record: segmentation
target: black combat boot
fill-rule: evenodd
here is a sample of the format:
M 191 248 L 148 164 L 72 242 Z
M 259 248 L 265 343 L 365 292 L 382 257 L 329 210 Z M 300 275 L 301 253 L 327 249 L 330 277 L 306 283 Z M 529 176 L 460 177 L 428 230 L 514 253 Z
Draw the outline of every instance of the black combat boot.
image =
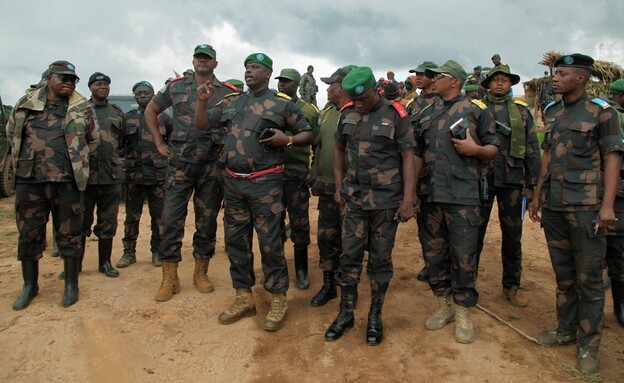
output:
M 119 276 L 119 272 L 115 269 L 113 267 L 111 263 L 111 259 L 113 240 L 112 238 L 108 239 L 99 239 L 98 243 L 99 263 L 99 272 L 104 273 L 108 277 L 115 278 Z
M 61 302 L 63 307 L 68 307 L 74 304 L 78 301 L 79 290 L 78 285 L 78 279 L 80 259 L 79 258 L 71 257 L 72 258 L 64 257 L 64 275 L 65 285 L 64 294 Z
M 299 289 L 304 290 L 308 289 L 310 285 L 308 274 L 308 250 L 307 246 L 301 247 L 295 245 L 294 251 L 294 255 L 296 275 L 296 284 Z
M 428 282 L 429 280 L 429 275 L 428 270 L 426 264 L 418 274 L 417 276 L 417 280 L 425 282 Z
M 13 309 L 17 311 L 26 308 L 38 293 L 38 260 L 22 260 L 22 274 L 24 283 L 22 292 L 13 304 Z
M 624 326 L 624 282 L 617 281 L 612 278 L 611 283 L 611 289 L 612 293 L 614 310 L 615 316 L 618 322 L 622 326 Z
M 335 341 L 341 337 L 346 329 L 354 327 L 354 316 L 353 311 L 355 307 L 355 302 L 357 299 L 357 286 L 341 286 L 341 297 L 340 310 L 338 315 L 326 332 L 325 337 L 326 341 Z
M 371 304 L 368 317 L 368 321 L 366 337 L 367 343 L 368 345 L 373 346 L 379 345 L 383 339 L 383 333 L 382 310 L 384 300 L 383 296 L 379 297 L 371 296 Z
M 83 262 L 85 254 L 86 248 L 86 236 L 82 235 L 84 236 L 81 236 L 81 242 L 82 246 L 79 258 L 79 269 L 78 267 L 79 272 L 81 272 L 83 267 Z M 58 276 L 59 280 L 64 280 L 65 278 L 65 273 L 63 270 Z
M 322 306 L 326 304 L 331 300 L 337 298 L 337 290 L 334 279 L 334 271 L 323 271 L 323 284 L 319 292 L 312 298 L 311 303 L 312 307 L 318 307 Z

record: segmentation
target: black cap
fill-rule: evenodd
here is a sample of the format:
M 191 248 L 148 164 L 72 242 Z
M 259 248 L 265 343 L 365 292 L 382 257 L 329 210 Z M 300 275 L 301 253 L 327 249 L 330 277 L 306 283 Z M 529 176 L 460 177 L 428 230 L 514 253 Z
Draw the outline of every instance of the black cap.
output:
M 574 67 L 587 69 L 591 70 L 594 60 L 592 57 L 582 54 L 578 53 L 574 53 L 569 55 L 564 55 L 555 61 L 554 67 L 564 66 L 565 67 Z
M 88 86 L 90 87 L 94 82 L 99 81 L 106 81 L 110 85 L 111 81 L 110 77 L 100 72 L 94 72 L 90 77 L 88 81 Z

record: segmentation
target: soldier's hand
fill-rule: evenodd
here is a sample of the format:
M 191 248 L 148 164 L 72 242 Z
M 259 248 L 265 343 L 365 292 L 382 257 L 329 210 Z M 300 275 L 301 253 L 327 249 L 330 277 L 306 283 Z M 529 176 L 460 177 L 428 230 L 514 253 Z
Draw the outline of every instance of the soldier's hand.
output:
M 168 147 L 168 145 L 163 142 L 162 144 L 156 146 L 159 153 L 169 159 L 172 157 L 172 153 L 170 151 Z
M 534 196 L 534 197 L 530 204 L 529 205 L 528 211 L 529 217 L 533 222 L 537 222 L 537 223 L 541 222 L 541 218 L 538 213 L 539 212 L 540 204 L 540 200 L 539 196 Z
M 274 133 L 271 137 L 264 139 L 259 140 L 260 143 L 274 148 L 279 147 L 285 147 L 289 141 L 288 136 L 283 132 L 280 129 L 272 128 L 270 130 Z
M 305 177 L 300 184 L 299 187 L 305 189 L 310 188 L 315 184 L 315 180 L 313 176 L 310 172 L 307 172 Z
M 396 220 L 400 220 L 400 222 L 406 222 L 410 219 L 414 217 L 414 205 L 412 202 L 406 203 L 407 202 L 402 202 L 400 206 L 395 213 L 394 218 Z
M 341 206 L 345 206 L 346 204 L 346 202 L 342 197 L 339 190 L 337 189 L 334 195 L 334 201 Z
M 531 188 L 524 187 L 522 191 L 522 194 L 527 197 L 527 200 L 532 201 L 534 197 L 534 190 Z
M 198 97 L 198 100 L 204 102 L 211 98 L 213 96 L 214 92 L 212 84 L 210 81 L 208 81 L 198 87 L 196 92 Z
M 608 226 L 614 226 L 615 222 L 615 214 L 613 208 L 609 208 L 605 206 L 601 206 L 596 219 L 595 225 L 598 229 L 602 227 L 605 228 Z
M 452 138 L 453 144 L 456 150 L 460 155 L 467 156 L 477 156 L 480 146 L 476 144 L 470 132 L 470 130 L 466 130 L 466 139 L 462 139 Z

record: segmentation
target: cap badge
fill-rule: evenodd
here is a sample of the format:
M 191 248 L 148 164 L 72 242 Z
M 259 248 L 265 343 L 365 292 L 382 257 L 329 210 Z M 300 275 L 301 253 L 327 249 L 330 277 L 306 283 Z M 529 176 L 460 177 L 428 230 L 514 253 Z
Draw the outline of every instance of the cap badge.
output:
M 363 93 L 364 89 L 365 88 L 361 85 L 359 85 L 355 88 L 355 92 L 358 94 L 359 94 Z
M 67 67 L 68 69 L 73 71 L 74 69 L 75 71 L 75 66 L 71 64 L 67 64 Z
M 264 60 L 265 56 L 262 54 L 257 54 L 256 57 L 257 60 L 262 61 Z
M 574 63 L 574 58 L 571 56 L 565 56 L 563 60 L 565 64 L 569 65 Z

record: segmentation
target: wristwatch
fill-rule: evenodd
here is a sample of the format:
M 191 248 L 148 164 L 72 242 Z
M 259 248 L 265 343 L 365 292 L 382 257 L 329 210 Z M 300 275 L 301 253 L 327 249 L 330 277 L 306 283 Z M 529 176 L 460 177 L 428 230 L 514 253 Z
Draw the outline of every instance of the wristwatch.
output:
M 287 142 L 286 147 L 292 147 L 293 145 L 293 140 L 292 136 L 288 136 L 288 144 Z

